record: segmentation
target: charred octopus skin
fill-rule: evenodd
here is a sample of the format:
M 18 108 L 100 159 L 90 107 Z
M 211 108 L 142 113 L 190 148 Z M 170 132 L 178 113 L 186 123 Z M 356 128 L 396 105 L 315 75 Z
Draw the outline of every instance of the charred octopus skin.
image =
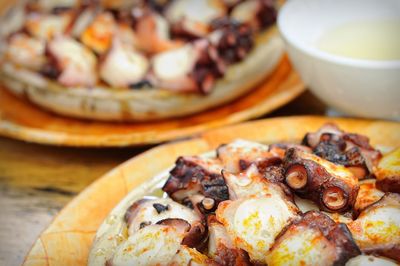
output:
M 381 255 L 395 260 L 400 261 L 400 195 L 396 193 L 387 193 L 377 202 L 364 209 L 356 220 L 348 224 L 349 228 L 352 233 L 353 237 L 360 248 L 364 253 Z
M 282 232 L 275 242 L 269 253 L 266 257 L 266 264 L 271 265 L 342 265 L 351 258 L 356 256 L 361 253 L 353 239 L 349 230 L 344 224 L 334 222 L 333 220 L 326 215 L 318 211 L 309 211 L 299 219 L 295 221 Z M 302 254 L 299 256 L 295 255 Z
M 243 60 L 248 54 L 253 46 L 251 30 L 242 25 L 237 25 L 233 22 L 229 20 L 222 25 L 218 25 L 210 35 L 209 37 L 200 38 L 181 47 L 177 47 L 158 54 L 152 59 L 153 63 L 153 75 L 151 76 L 155 85 L 172 90 L 192 92 L 210 93 L 215 84 L 216 80 L 224 75 L 228 66 Z M 174 69 L 171 69 L 170 65 L 175 65 Z
M 220 202 L 229 199 L 229 190 L 221 173 L 222 167 L 216 159 L 210 159 L 193 156 L 191 157 L 180 157 L 176 162 L 176 166 L 170 171 L 170 176 L 162 189 L 173 199 L 188 205 L 198 210 L 202 213 L 214 212 Z
M 357 195 L 359 188 L 358 181 L 351 172 L 342 166 L 336 165 L 313 154 L 308 153 L 292 148 L 287 151 L 284 161 L 285 175 L 285 183 L 297 194 L 301 197 L 312 200 L 316 203 L 324 210 L 331 212 L 338 212 L 342 213 L 352 209 L 356 200 Z
M 346 166 L 350 170 L 360 179 L 362 179 L 372 174 L 375 170 L 378 162 L 382 155 L 379 151 L 374 149 L 369 143 L 369 139 L 365 136 L 352 133 L 347 133 L 339 129 L 336 125 L 327 123 L 314 133 L 307 133 L 303 139 L 303 144 L 312 148 L 314 153 L 320 157 L 330 161 L 334 163 Z

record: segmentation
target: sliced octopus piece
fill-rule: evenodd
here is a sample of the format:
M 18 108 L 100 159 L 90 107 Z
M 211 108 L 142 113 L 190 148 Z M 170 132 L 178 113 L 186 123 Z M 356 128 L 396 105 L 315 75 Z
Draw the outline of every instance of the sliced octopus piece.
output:
M 228 234 L 224 226 L 216 220 L 216 216 L 210 215 L 208 218 L 207 223 L 209 232 L 208 249 L 207 248 L 208 256 L 221 265 L 225 266 L 246 265 L 251 265 L 248 254 L 244 250 L 236 248 L 233 243 Z
M 179 157 L 174 168 L 170 171 L 170 176 L 162 189 L 173 199 L 179 202 L 181 202 L 190 196 L 200 194 L 206 197 L 214 200 L 216 204 L 222 201 L 229 199 L 229 191 L 224 179 L 221 174 L 222 167 L 216 159 L 211 159 L 192 156 L 187 156 L 183 157 Z
M 196 212 L 189 208 L 173 201 L 173 200 L 165 198 L 166 199 L 157 199 L 153 200 L 143 199 L 132 204 L 125 215 L 125 220 L 128 225 L 128 231 L 129 235 L 133 235 L 144 227 L 154 224 L 162 224 L 172 226 L 176 225 L 180 227 L 187 227 L 182 243 L 190 247 L 194 247 L 201 246 L 203 243 L 207 233 L 205 222 Z
M 400 261 L 400 195 L 395 193 L 386 193 L 380 200 L 364 209 L 355 221 L 349 224 L 347 224 L 357 244 L 364 253 L 381 255 L 395 260 Z
M 137 21 L 135 27 L 135 31 L 137 36 L 138 44 L 139 49 L 149 54 L 155 54 L 164 52 L 169 50 L 173 50 L 183 46 L 183 42 L 176 40 L 172 40 L 170 34 L 170 27 L 168 23 L 165 18 L 158 14 L 153 12 L 154 13 L 147 13 L 141 16 Z
M 56 77 L 61 84 L 67 86 L 94 86 L 97 82 L 96 66 L 97 60 L 92 51 L 77 41 L 71 38 L 62 36 L 64 37 L 58 37 L 52 40 L 48 45 L 48 51 L 54 61 L 50 61 L 55 65 L 51 65 L 50 68 L 56 68 L 59 72 Z
M 285 183 L 297 194 L 301 197 L 312 200 L 320 206 L 324 210 L 332 212 L 345 212 L 351 210 L 356 200 L 357 194 L 359 189 L 358 180 L 352 173 L 343 166 L 334 164 L 315 155 L 292 148 L 287 151 L 284 161 L 285 175 Z
M 113 256 L 108 262 L 107 265 L 112 266 L 145 265 L 167 265 L 174 257 L 181 247 L 181 242 L 184 237 L 185 232 L 185 228 L 173 226 L 155 224 L 147 226 L 138 231 L 117 247 Z
M 266 0 L 248 0 L 240 3 L 233 8 L 230 15 L 231 18 L 242 23 L 250 25 L 253 29 L 258 31 L 272 25 L 276 20 L 277 14 L 276 9 L 274 5 L 274 1 Z
M 82 33 L 80 37 L 81 42 L 95 52 L 99 54 L 103 54 L 111 48 L 113 39 L 115 34 L 117 25 L 115 20 L 113 16 L 110 12 L 103 12 L 98 14 L 86 29 Z
M 40 70 L 44 66 L 46 62 L 45 51 L 46 46 L 44 40 L 36 39 L 29 36 L 23 33 L 19 33 L 14 35 L 9 38 L 5 55 L 6 59 L 12 62 L 16 65 L 26 67 L 30 69 L 36 70 Z
M 271 249 L 266 257 L 266 264 L 272 265 L 342 265 L 351 258 L 360 254 L 361 252 L 352 238 L 351 234 L 346 225 L 335 222 L 326 215 L 317 211 L 309 211 L 285 229 L 285 230 L 276 240 Z
M 228 200 L 220 203 L 216 212 L 217 220 L 224 225 L 233 244 L 237 249 L 242 249 L 248 253 L 252 262 L 257 263 L 264 263 L 266 253 L 270 249 L 279 233 L 298 216 L 299 211 L 295 205 L 283 197 L 273 196 L 268 197 L 250 198 L 241 199 L 233 201 Z
M 383 191 L 387 192 L 391 192 L 400 193 L 400 148 L 399 148 L 386 155 L 381 159 L 375 172 L 377 183 L 377 187 Z
M 30 13 L 26 18 L 25 27 L 27 32 L 36 38 L 47 41 L 49 41 L 55 37 L 63 35 L 65 33 L 72 22 L 73 17 L 72 14 L 67 12 L 67 13 L 57 15 L 53 14 L 46 14 Z
M 251 164 L 255 164 L 261 171 L 269 166 L 274 165 L 281 163 L 281 159 L 274 153 L 269 152 L 269 147 L 265 145 L 254 142 L 243 140 L 237 140 L 235 141 L 221 146 L 217 148 L 217 156 L 222 162 L 226 170 L 233 173 L 238 173 L 243 171 L 247 169 Z
M 359 213 L 366 208 L 372 204 L 378 201 L 383 197 L 385 193 L 377 188 L 376 183 L 376 179 L 366 179 L 359 182 L 359 187 L 360 187 L 354 207 L 354 210 L 358 213 Z
M 210 25 L 211 21 L 217 18 L 222 17 L 226 14 L 226 7 L 220 1 L 216 0 L 207 1 L 187 0 L 189 1 L 181 0 L 175 0 L 170 4 L 165 12 L 166 17 L 171 24 L 177 23 L 186 18 L 198 23 L 205 25 Z
M 106 55 L 105 59 L 101 63 L 100 69 L 99 73 L 101 78 L 110 85 L 114 87 L 127 87 L 132 84 L 135 84 L 144 79 L 145 76 L 149 68 L 149 62 L 146 57 L 139 52 L 131 48 L 124 45 L 118 40 L 116 40 L 113 45 L 110 51 Z
M 270 196 L 285 197 L 290 200 L 292 199 L 292 195 L 285 185 L 278 182 L 274 182 L 267 179 L 259 172 L 257 167 L 253 163 L 246 171 L 238 174 L 229 173 L 228 171 L 223 170 L 222 173 L 226 183 L 229 189 L 229 195 L 231 200 L 242 199 L 240 198 L 259 197 Z

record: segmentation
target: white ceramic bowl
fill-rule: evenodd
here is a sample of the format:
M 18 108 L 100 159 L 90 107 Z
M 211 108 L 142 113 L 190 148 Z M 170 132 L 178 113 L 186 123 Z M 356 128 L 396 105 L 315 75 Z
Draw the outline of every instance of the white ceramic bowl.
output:
M 400 19 L 400 0 L 289 0 L 280 11 L 278 19 L 278 26 L 285 41 L 290 59 L 306 84 L 317 97 L 337 110 L 354 116 L 380 118 L 400 120 L 400 60 L 392 60 L 384 61 L 356 59 L 330 54 L 318 49 L 316 43 L 323 33 L 340 25 L 353 21 L 383 19 Z

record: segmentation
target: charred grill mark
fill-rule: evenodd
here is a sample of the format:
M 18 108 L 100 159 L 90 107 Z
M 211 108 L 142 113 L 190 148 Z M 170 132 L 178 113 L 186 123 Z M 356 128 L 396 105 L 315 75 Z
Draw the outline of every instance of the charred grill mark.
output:
M 330 134 L 324 134 L 321 136 L 321 140 L 319 144 L 313 149 L 313 153 L 320 157 L 330 161 L 338 164 L 345 165 L 347 161 L 347 158 L 344 152 L 346 145 L 346 144 L 342 139 L 334 138 L 334 135 Z
M 144 89 L 149 88 L 151 88 L 153 86 L 151 82 L 147 80 L 143 80 L 136 83 L 132 84 L 131 85 L 130 83 L 129 88 L 136 90 Z
M 161 213 L 169 210 L 169 205 L 163 205 L 158 203 L 154 203 L 153 206 L 154 208 L 157 212 L 159 214 Z
M 293 198 L 293 193 L 288 185 L 286 185 L 284 181 L 285 177 L 285 170 L 283 166 L 281 165 L 277 166 L 273 165 L 266 168 L 265 167 L 264 173 L 264 177 L 271 182 L 280 186 L 283 191 L 288 198 L 292 201 L 294 201 Z
M 141 229 L 149 225 L 151 225 L 151 222 L 144 222 L 140 223 L 139 229 L 140 228 Z

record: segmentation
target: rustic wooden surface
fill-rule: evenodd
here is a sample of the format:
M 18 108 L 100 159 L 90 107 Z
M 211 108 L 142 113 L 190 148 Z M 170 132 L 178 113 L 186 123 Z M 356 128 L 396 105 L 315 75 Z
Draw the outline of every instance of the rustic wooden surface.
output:
M 183 141 L 179 141 L 156 147 L 134 158 L 119 166 L 97 180 L 69 203 L 61 212 L 35 243 L 26 260 L 24 265 L 29 266 L 46 265 L 50 266 L 69 265 L 86 265 L 90 248 L 97 229 L 111 210 L 117 205 L 128 192 L 173 164 L 176 158 L 181 155 L 200 154 L 216 148 L 220 144 L 228 142 L 238 137 L 266 143 L 271 143 L 279 141 L 291 141 L 301 139 L 306 132 L 314 131 L 327 122 L 333 122 L 346 131 L 368 135 L 372 145 L 378 145 L 382 147 L 395 147 L 400 146 L 400 123 L 366 120 L 344 119 L 336 119 L 323 117 L 303 116 L 301 117 L 281 117 L 270 119 L 250 122 L 210 131 L 193 138 Z
M 0 218 L 0 265 L 19 265 L 38 235 L 44 230 L 61 208 L 77 194 L 93 181 L 112 168 L 117 165 L 150 147 L 115 149 L 83 149 L 47 146 L 27 143 L 0 137 L 0 207 L 1 211 Z M 272 117 L 283 115 L 304 114 L 324 114 L 325 110 L 324 106 L 310 94 L 307 92 L 288 105 L 267 116 Z

